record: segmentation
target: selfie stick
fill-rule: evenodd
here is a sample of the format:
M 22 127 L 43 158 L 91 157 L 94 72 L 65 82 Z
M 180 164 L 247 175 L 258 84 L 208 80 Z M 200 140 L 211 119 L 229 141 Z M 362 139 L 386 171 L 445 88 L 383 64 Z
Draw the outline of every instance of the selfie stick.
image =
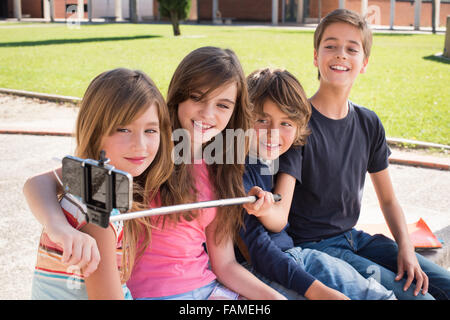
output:
M 144 217 L 159 215 L 163 215 L 177 212 L 193 210 L 206 208 L 226 206 L 233 205 L 238 205 L 255 202 L 258 198 L 255 196 L 249 196 L 245 197 L 241 197 L 217 200 L 205 201 L 193 203 L 168 206 L 141 211 L 131 213 L 121 214 L 115 215 L 110 217 L 110 222 L 127 220 Z M 280 201 L 282 196 L 278 194 L 274 194 L 274 201 Z

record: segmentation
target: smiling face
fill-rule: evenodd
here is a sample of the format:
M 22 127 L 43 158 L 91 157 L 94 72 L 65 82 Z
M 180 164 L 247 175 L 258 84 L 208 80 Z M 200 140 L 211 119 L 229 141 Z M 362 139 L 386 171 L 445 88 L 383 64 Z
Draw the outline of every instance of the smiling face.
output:
M 314 51 L 314 65 L 319 69 L 321 85 L 326 84 L 334 86 L 351 86 L 359 74 L 365 72 L 368 61 L 364 54 L 361 31 L 356 27 L 344 22 L 339 22 L 328 25 L 323 33 L 322 38 L 317 50 Z
M 225 129 L 233 113 L 236 102 L 237 92 L 237 86 L 235 82 L 221 86 L 207 95 L 208 96 L 202 98 L 202 95 L 208 90 L 194 90 L 190 95 L 188 99 L 180 103 L 178 107 L 178 118 L 182 128 L 189 132 L 191 139 L 192 147 L 195 148 L 210 140 L 219 133 Z
M 290 119 L 288 115 L 280 110 L 280 108 L 272 101 L 268 99 L 263 103 L 263 113 L 258 115 L 254 127 L 256 135 L 256 139 L 252 139 L 251 149 L 250 151 L 253 156 L 258 156 L 265 160 L 274 160 L 289 149 L 292 145 L 296 138 L 297 132 L 297 126 L 294 120 Z
M 154 104 L 149 107 L 139 116 L 135 120 L 128 124 L 114 128 L 111 134 L 102 138 L 101 148 L 106 151 L 106 157 L 110 159 L 110 163 L 120 170 L 126 171 L 134 177 L 138 176 L 144 172 L 150 165 L 157 154 L 160 142 L 160 133 L 157 107 Z

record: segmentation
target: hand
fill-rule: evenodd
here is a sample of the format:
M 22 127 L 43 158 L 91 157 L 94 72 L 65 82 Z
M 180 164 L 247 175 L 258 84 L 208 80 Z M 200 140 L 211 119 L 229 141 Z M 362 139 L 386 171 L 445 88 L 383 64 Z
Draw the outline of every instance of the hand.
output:
M 319 281 L 315 280 L 308 289 L 305 293 L 305 297 L 310 300 L 350 300 L 349 298 L 342 293 L 325 285 Z
M 93 237 L 74 228 L 69 225 L 64 226 L 50 226 L 44 230 L 51 240 L 61 246 L 63 250 L 63 253 L 61 261 L 62 263 L 70 266 L 75 265 L 83 270 L 83 274 L 86 278 L 96 270 L 100 261 L 100 256 L 96 241 Z
M 268 209 L 275 203 L 273 195 L 271 192 L 264 191 L 263 189 L 257 186 L 255 186 L 248 192 L 248 196 L 256 196 L 258 199 L 253 203 L 248 203 L 243 205 L 247 212 L 249 214 L 253 215 L 257 217 L 261 217 L 267 214 L 266 210 Z
M 405 248 L 399 248 L 397 260 L 398 266 L 398 271 L 395 280 L 398 281 L 402 279 L 405 271 L 406 271 L 408 276 L 403 289 L 405 292 L 409 288 L 413 280 L 416 279 L 416 287 L 414 291 L 414 296 L 418 295 L 422 288 L 422 294 L 426 294 L 428 290 L 429 281 L 428 276 L 424 273 L 419 264 L 416 256 L 412 247 L 407 247 Z

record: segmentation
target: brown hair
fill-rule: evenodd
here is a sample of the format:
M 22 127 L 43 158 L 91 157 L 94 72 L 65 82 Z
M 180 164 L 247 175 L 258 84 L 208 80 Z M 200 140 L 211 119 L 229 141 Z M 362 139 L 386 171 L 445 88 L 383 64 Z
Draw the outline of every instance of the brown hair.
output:
M 158 112 L 160 131 L 160 147 L 152 163 L 140 176 L 136 177 L 133 190 L 134 198 L 132 211 L 141 210 L 148 207 L 149 203 L 155 196 L 160 187 L 169 177 L 173 167 L 171 156 L 173 145 L 171 137 L 171 128 L 168 109 L 163 97 L 152 80 L 143 72 L 120 68 L 104 72 L 97 76 L 89 85 L 82 100 L 76 124 L 76 156 L 84 158 L 99 159 L 102 137 L 112 134 L 117 127 L 131 123 L 152 105 L 156 106 Z M 142 218 L 124 221 L 123 254 L 122 258 L 121 275 L 122 281 L 126 281 L 130 276 L 135 259 L 142 253 L 150 242 L 150 232 L 151 226 L 149 218 Z M 139 249 L 137 248 L 143 234 L 143 241 Z
M 224 131 L 228 129 L 241 129 L 245 131 L 251 127 L 251 105 L 249 101 L 245 76 L 237 56 L 232 50 L 213 47 L 201 47 L 188 54 L 181 62 L 174 73 L 169 86 L 167 101 L 174 131 L 182 127 L 178 118 L 178 105 L 189 99 L 192 92 L 201 88 L 208 88 L 199 99 L 205 98 L 211 92 L 220 87 L 234 82 L 237 86 L 237 96 L 233 113 L 225 129 L 220 134 L 224 141 L 222 153 L 215 158 L 222 157 L 223 161 L 208 165 L 209 175 L 213 183 L 217 198 L 245 197 L 243 185 L 244 161 L 238 161 L 238 156 L 245 156 L 249 148 L 248 139 L 245 139 L 244 154 L 237 154 L 237 144 L 235 140 L 227 139 Z M 171 177 L 166 188 L 161 189 L 161 202 L 167 204 L 174 204 L 195 201 L 197 192 L 194 183 L 195 179 L 192 175 L 189 164 L 182 163 L 175 166 L 174 173 Z M 216 220 L 219 226 L 216 235 L 216 241 L 220 241 L 230 235 L 234 237 L 236 232 L 242 223 L 241 206 L 218 207 Z M 196 214 L 191 212 L 168 216 L 164 218 L 179 221 L 181 216 L 187 220 L 195 219 Z M 232 146 L 234 146 L 234 161 L 230 164 L 225 161 L 225 156 Z
M 252 72 L 247 78 L 250 101 L 252 102 L 257 113 L 263 113 L 263 105 L 268 99 L 277 105 L 280 110 L 296 123 L 297 127 L 297 133 L 293 145 L 304 145 L 310 132 L 307 125 L 311 115 L 311 107 L 303 88 L 298 80 L 288 70 L 264 68 Z
M 314 33 L 314 48 L 317 52 L 319 48 L 324 32 L 329 25 L 340 22 L 349 24 L 359 29 L 361 33 L 362 45 L 364 53 L 365 58 L 369 58 L 371 50 L 372 44 L 372 32 L 365 18 L 356 12 L 346 9 L 336 9 L 328 14 L 321 20 L 316 29 Z M 320 72 L 319 74 L 319 80 L 320 78 Z

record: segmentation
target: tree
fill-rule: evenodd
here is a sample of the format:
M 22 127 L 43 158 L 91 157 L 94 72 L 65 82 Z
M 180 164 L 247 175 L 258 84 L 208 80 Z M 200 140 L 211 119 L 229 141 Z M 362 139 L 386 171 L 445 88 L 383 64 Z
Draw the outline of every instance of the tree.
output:
M 179 22 L 188 18 L 190 10 L 191 4 L 191 0 L 158 0 L 159 4 L 159 9 L 161 16 L 169 18 L 172 24 L 173 28 L 173 32 L 175 36 L 181 35 L 180 31 Z
M 132 23 L 136 23 L 138 22 L 137 9 L 137 0 L 129 0 L 129 1 L 130 19 Z

